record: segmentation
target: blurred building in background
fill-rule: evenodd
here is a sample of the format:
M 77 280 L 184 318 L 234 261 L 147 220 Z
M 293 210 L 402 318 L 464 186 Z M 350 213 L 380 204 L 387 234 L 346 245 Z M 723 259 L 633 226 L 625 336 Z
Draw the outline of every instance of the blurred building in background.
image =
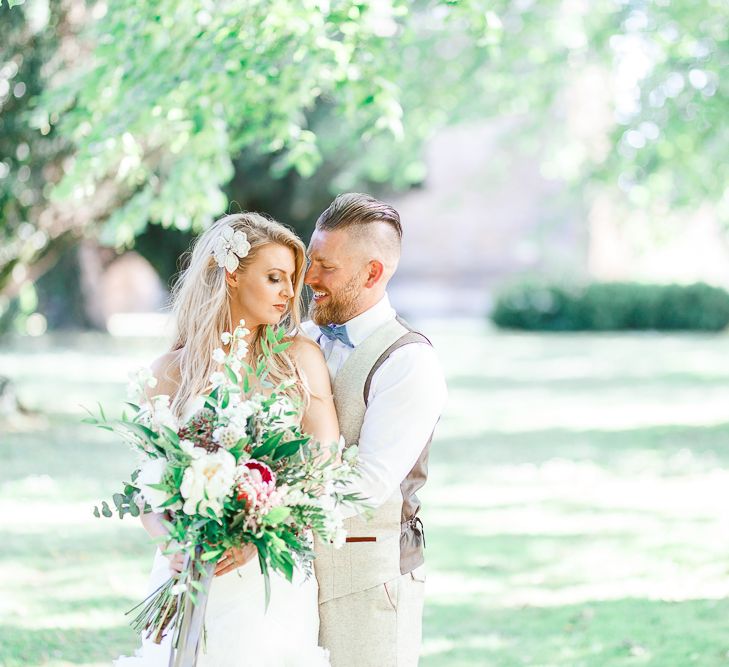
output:
M 483 316 L 488 312 L 494 292 L 505 283 L 526 276 L 560 275 L 585 276 L 588 264 L 588 237 L 577 206 L 566 194 L 563 183 L 542 176 L 539 160 L 514 149 L 505 139 L 512 129 L 508 121 L 451 127 L 441 132 L 429 143 L 426 159 L 428 174 L 425 185 L 391 201 L 400 213 L 404 228 L 403 256 L 391 289 L 393 301 L 400 311 L 411 316 Z
M 660 223 L 660 234 L 655 233 L 657 226 L 637 212 L 626 214 L 621 202 L 598 196 L 591 209 L 583 212 L 581 203 L 561 180 L 546 177 L 540 156 L 530 155 L 509 140 L 512 128 L 509 120 L 449 127 L 431 139 L 426 152 L 428 175 L 421 188 L 387 199 L 399 210 L 404 226 L 403 256 L 390 290 L 394 305 L 407 317 L 485 317 L 496 292 L 504 285 L 521 280 L 633 280 L 662 283 L 703 281 L 729 287 L 729 245 L 713 210 L 708 206 L 692 212 L 690 221 L 668 214 Z M 115 258 L 111 252 L 105 260 L 89 247 L 80 255 L 89 319 L 99 328 L 109 327 L 117 333 L 136 333 L 159 328 L 164 319 L 149 316 L 165 307 L 166 289 L 146 259 L 133 252 Z

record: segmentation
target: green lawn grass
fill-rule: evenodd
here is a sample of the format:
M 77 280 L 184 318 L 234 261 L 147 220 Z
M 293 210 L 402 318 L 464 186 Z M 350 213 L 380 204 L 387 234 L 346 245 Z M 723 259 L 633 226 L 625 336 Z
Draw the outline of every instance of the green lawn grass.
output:
M 729 338 L 723 336 L 601 335 L 524 335 L 495 333 L 479 325 L 432 328 L 449 380 L 450 400 L 433 445 L 430 478 L 424 491 L 428 576 L 422 667 L 601 666 L 710 667 L 729 664 Z M 97 520 L 90 515 L 94 502 L 111 494 L 133 464 L 133 455 L 103 432 L 82 425 L 79 404 L 122 401 L 126 372 L 161 352 L 161 342 L 85 335 L 9 341 L 0 350 L 0 372 L 15 379 L 22 402 L 37 412 L 0 425 L 0 666 L 103 665 L 137 645 L 123 613 L 143 595 L 153 549 L 134 520 Z

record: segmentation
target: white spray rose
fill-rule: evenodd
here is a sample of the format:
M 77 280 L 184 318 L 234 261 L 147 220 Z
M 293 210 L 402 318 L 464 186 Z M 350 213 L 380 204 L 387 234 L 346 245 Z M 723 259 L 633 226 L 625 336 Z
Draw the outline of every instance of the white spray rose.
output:
M 130 380 L 127 387 L 127 392 L 128 400 L 134 402 L 138 402 L 144 399 L 146 388 L 154 388 L 157 384 L 157 380 L 150 368 L 142 367 L 133 372 L 129 373 Z
M 185 500 L 183 510 L 186 514 L 191 515 L 198 513 L 203 515 L 209 507 L 217 516 L 221 513 L 223 500 L 231 493 L 233 485 L 236 465 L 235 458 L 226 450 L 221 449 L 211 453 L 201 448 L 195 448 L 192 454 L 193 458 L 189 465 L 184 472 L 180 492 Z
M 170 495 L 164 491 L 152 488 L 150 485 L 156 485 L 161 483 L 168 462 L 164 458 L 148 459 L 142 465 L 136 480 L 136 483 L 139 488 L 142 497 L 152 508 L 157 513 L 164 511 L 161 505 L 169 499 Z
M 161 394 L 152 398 L 150 402 L 143 403 L 137 417 L 137 421 L 141 424 L 155 431 L 159 431 L 163 425 L 177 432 L 179 426 L 178 421 L 170 408 L 170 396 Z
M 170 408 L 170 397 L 167 395 L 159 395 L 152 398 L 153 412 L 153 421 L 157 427 L 166 426 L 176 432 L 179 427 L 177 420 Z

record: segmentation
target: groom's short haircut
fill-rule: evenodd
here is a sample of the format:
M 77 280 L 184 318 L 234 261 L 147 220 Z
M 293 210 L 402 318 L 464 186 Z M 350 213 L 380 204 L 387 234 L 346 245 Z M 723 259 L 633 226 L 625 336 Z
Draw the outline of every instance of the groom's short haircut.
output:
M 385 223 L 393 229 L 398 239 L 402 239 L 402 229 L 399 214 L 393 207 L 369 195 L 361 193 L 345 193 L 336 197 L 330 206 L 321 214 L 316 223 L 316 228 L 324 230 L 332 230 L 365 225 L 377 222 Z
M 367 243 L 380 252 L 389 278 L 396 269 L 400 254 L 402 235 L 402 229 L 399 213 L 391 206 L 367 194 L 359 193 L 345 193 L 336 197 L 330 205 L 319 217 L 316 223 L 316 230 L 331 231 L 345 229 L 359 241 Z

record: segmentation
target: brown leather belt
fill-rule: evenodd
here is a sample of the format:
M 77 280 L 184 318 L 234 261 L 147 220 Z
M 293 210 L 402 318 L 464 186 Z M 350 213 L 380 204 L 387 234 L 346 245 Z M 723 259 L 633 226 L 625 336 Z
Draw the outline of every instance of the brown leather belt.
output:
M 350 543 L 371 542 L 376 542 L 378 538 L 374 537 L 346 537 L 345 540 L 346 543 Z

